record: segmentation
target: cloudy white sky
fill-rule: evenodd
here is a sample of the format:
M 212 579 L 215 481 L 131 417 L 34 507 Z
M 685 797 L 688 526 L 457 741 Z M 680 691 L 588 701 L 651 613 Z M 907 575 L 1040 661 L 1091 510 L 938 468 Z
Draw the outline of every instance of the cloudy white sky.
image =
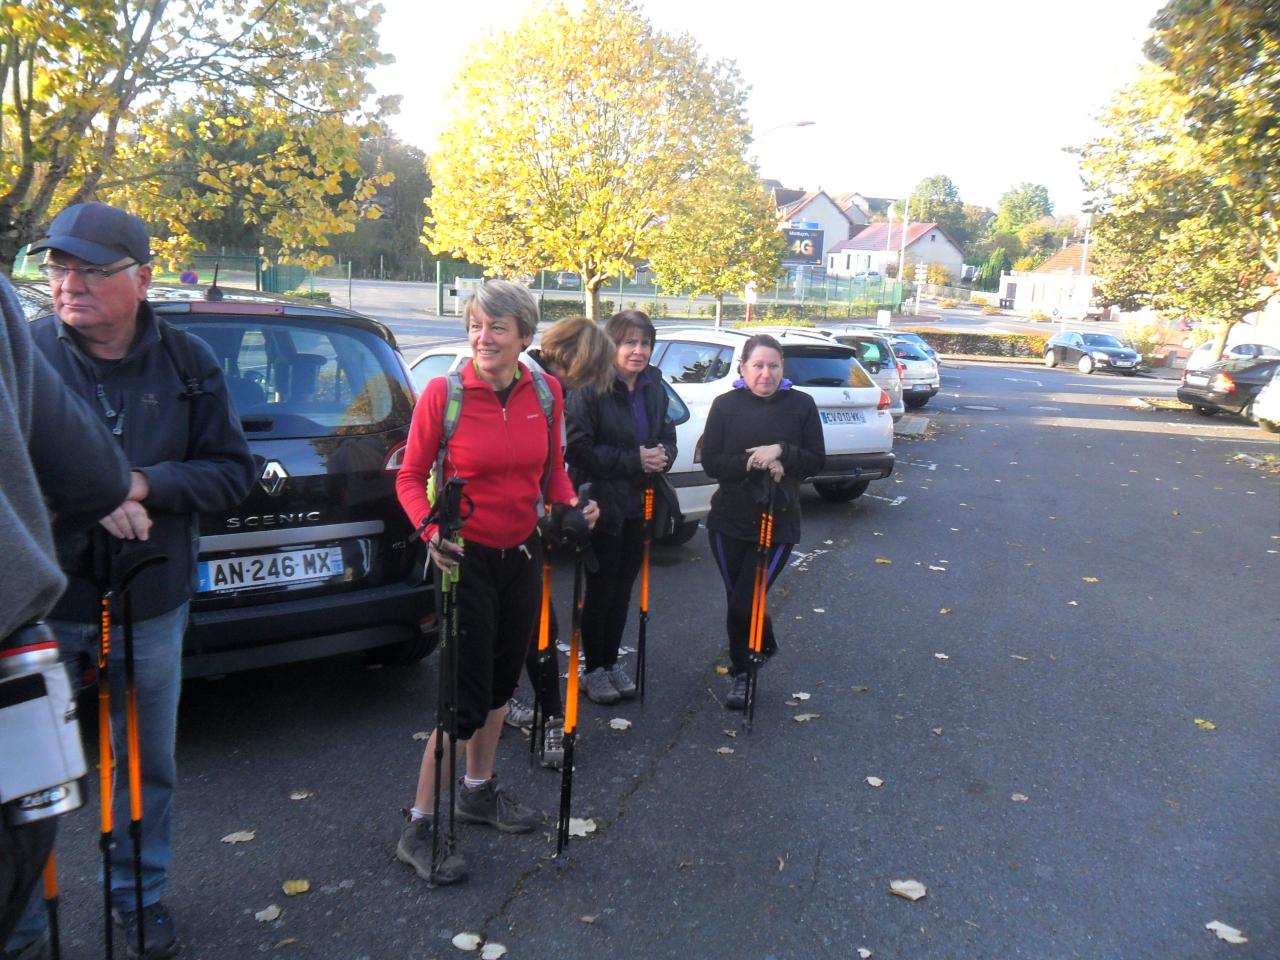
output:
M 965 201 L 995 207 L 1003 191 L 1023 180 L 1046 184 L 1058 214 L 1077 212 L 1082 200 L 1075 158 L 1062 150 L 1089 138 L 1094 118 L 1113 90 L 1131 78 L 1159 0 L 1075 0 L 1071 4 L 1032 0 L 812 0 L 804 4 L 765 5 L 732 0 L 640 0 L 645 15 L 659 29 L 693 34 L 709 57 L 734 59 L 751 91 L 748 107 L 762 174 L 795 187 L 899 198 L 924 176 L 941 173 L 952 178 Z M 373 75 L 379 92 L 403 94 L 402 109 L 391 125 L 400 138 L 429 152 L 437 140 L 449 85 L 471 43 L 515 26 L 533 6 L 532 0 L 488 0 L 470 4 L 447 0 L 386 0 L 381 47 L 398 61 Z M 801 120 L 813 120 L 812 127 L 778 126 Z

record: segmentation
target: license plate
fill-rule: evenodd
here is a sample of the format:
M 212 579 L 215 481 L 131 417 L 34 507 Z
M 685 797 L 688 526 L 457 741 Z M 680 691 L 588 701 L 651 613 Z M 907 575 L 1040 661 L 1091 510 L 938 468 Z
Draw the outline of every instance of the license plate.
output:
M 198 564 L 198 592 L 206 593 L 313 580 L 324 580 L 341 575 L 344 571 L 341 549 L 335 546 L 203 561 Z
M 1116 360 L 1112 363 L 1118 367 L 1126 367 L 1133 366 L 1134 361 L 1128 360 Z
M 911 390 L 926 390 L 930 388 L 931 384 L 915 384 L 911 385 Z
M 865 415 L 860 411 L 838 410 L 820 410 L 821 421 L 826 424 L 865 423 Z
M 1189 374 L 1186 379 L 1187 384 L 1204 385 L 1208 383 L 1208 377 L 1204 375 Z

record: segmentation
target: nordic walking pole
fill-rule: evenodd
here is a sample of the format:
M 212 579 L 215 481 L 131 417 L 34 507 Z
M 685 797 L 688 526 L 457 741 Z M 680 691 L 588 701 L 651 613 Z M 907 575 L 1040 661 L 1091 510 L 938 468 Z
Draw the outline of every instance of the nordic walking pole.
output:
M 749 658 L 747 691 L 744 715 L 746 732 L 752 732 L 759 666 L 763 663 L 763 635 L 765 623 L 768 580 L 768 557 L 772 543 L 773 513 L 775 487 L 773 481 L 768 480 L 768 503 L 762 512 L 753 591 L 753 599 L 749 638 Z
M 452 854 L 455 844 L 456 785 L 455 780 L 456 755 L 458 668 L 457 649 L 458 636 L 456 591 L 460 575 L 460 568 L 456 565 L 450 572 L 437 568 L 436 585 L 438 609 L 440 613 L 441 633 L 439 665 L 439 692 L 434 752 L 432 844 L 432 876 L 442 865 L 444 860 Z M 440 543 L 451 542 L 460 544 L 462 490 L 467 481 L 456 477 L 448 480 L 439 494 L 438 522 Z M 440 844 L 440 799 L 444 746 L 443 741 L 447 737 L 449 741 L 449 826 L 445 844 Z
M 643 704 L 646 685 L 646 662 L 647 628 L 649 617 L 649 581 L 654 493 L 654 484 L 650 479 L 645 485 L 643 497 L 643 513 L 644 523 L 639 610 L 639 626 L 636 667 L 639 698 Z
M 135 915 L 137 926 L 139 956 L 145 956 L 145 926 L 143 914 L 142 867 L 142 796 L 140 740 L 137 691 L 135 673 L 133 624 L 131 594 L 126 591 L 123 596 L 124 623 L 123 628 L 126 683 L 126 729 L 128 752 L 128 774 L 130 817 L 129 832 L 131 836 L 135 893 Z
M 542 690 L 550 664 L 550 636 L 552 569 L 549 550 L 550 544 L 544 542 L 544 554 L 542 592 L 540 611 L 538 640 L 537 677 L 534 686 L 533 714 L 529 760 L 531 767 L 536 752 L 540 759 L 545 751 L 544 739 L 546 720 L 546 705 L 542 703 Z M 550 504 L 545 511 L 550 515 Z
M 557 827 L 557 845 L 556 856 L 560 855 L 569 841 L 569 827 L 579 694 L 579 656 L 585 583 L 585 544 L 578 543 L 575 552 L 574 587 L 570 639 L 570 646 L 565 703 L 562 776 L 559 815 Z M 578 490 L 578 505 L 584 508 L 590 499 L 591 483 L 583 483 Z
M 109 586 L 102 590 L 100 597 L 100 635 L 98 665 L 98 694 L 100 801 L 100 832 L 99 847 L 102 855 L 104 919 L 104 955 L 107 960 L 113 960 L 114 952 L 111 894 L 111 857 L 113 822 L 113 767 L 114 761 L 111 740 L 109 672 L 109 662 L 111 627 L 111 609 L 114 593 Z
M 51 960 L 61 960 L 60 939 L 60 930 L 58 917 L 59 897 L 57 880 L 55 852 L 51 851 L 45 865 L 43 872 L 43 889 L 50 934 L 50 954 Z

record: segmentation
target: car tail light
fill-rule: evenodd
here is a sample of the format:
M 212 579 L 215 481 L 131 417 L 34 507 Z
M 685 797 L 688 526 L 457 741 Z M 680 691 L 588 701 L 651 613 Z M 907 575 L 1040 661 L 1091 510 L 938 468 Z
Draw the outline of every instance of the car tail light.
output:
M 900 378 L 905 378 L 906 369 L 905 365 L 899 360 L 895 359 L 895 363 L 897 368 L 898 374 Z
M 700 464 L 702 453 L 704 436 L 700 436 L 695 445 L 693 460 L 694 464 Z
M 392 472 L 397 471 L 402 468 L 407 447 L 407 441 L 403 441 L 392 448 L 384 464 L 383 468 L 385 472 Z
M 1215 378 L 1213 384 L 1213 389 L 1215 392 L 1226 393 L 1234 392 L 1236 387 L 1231 377 L 1225 373 L 1219 373 Z
M 877 407 L 878 411 L 884 411 L 890 407 L 890 398 L 886 391 L 882 389 Z

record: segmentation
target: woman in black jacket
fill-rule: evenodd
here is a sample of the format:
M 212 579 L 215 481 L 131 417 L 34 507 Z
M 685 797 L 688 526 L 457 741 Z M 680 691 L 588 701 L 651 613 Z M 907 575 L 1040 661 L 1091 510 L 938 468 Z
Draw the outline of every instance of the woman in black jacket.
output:
M 617 660 L 633 587 L 642 559 L 644 534 L 643 497 L 647 479 L 669 469 L 676 455 L 675 428 L 668 415 L 668 402 L 659 371 L 649 365 L 655 338 L 654 328 L 646 313 L 630 310 L 613 315 L 604 330 L 617 346 L 614 381 L 606 392 L 571 391 L 566 402 L 567 438 L 566 461 L 573 470 L 575 483 L 592 482 L 593 497 L 600 505 L 600 519 L 591 537 L 599 568 L 587 576 L 582 622 L 587 696 L 596 703 L 607 704 L 635 697 L 637 687 Z
M 724 706 L 739 710 L 744 709 L 749 665 L 748 639 L 761 515 L 773 494 L 773 539 L 767 559 L 768 584 L 776 580 L 800 534 L 799 487 L 804 478 L 818 472 L 826 457 L 821 421 L 814 400 L 783 378 L 782 346 L 772 336 L 756 335 L 745 343 L 734 389 L 716 398 L 710 409 L 703 440 L 702 459 L 705 472 L 719 482 L 706 522 L 712 552 L 720 569 L 727 594 L 726 626 L 729 639 L 732 681 Z M 776 652 L 777 645 L 770 619 L 766 613 L 761 648 L 766 658 Z

